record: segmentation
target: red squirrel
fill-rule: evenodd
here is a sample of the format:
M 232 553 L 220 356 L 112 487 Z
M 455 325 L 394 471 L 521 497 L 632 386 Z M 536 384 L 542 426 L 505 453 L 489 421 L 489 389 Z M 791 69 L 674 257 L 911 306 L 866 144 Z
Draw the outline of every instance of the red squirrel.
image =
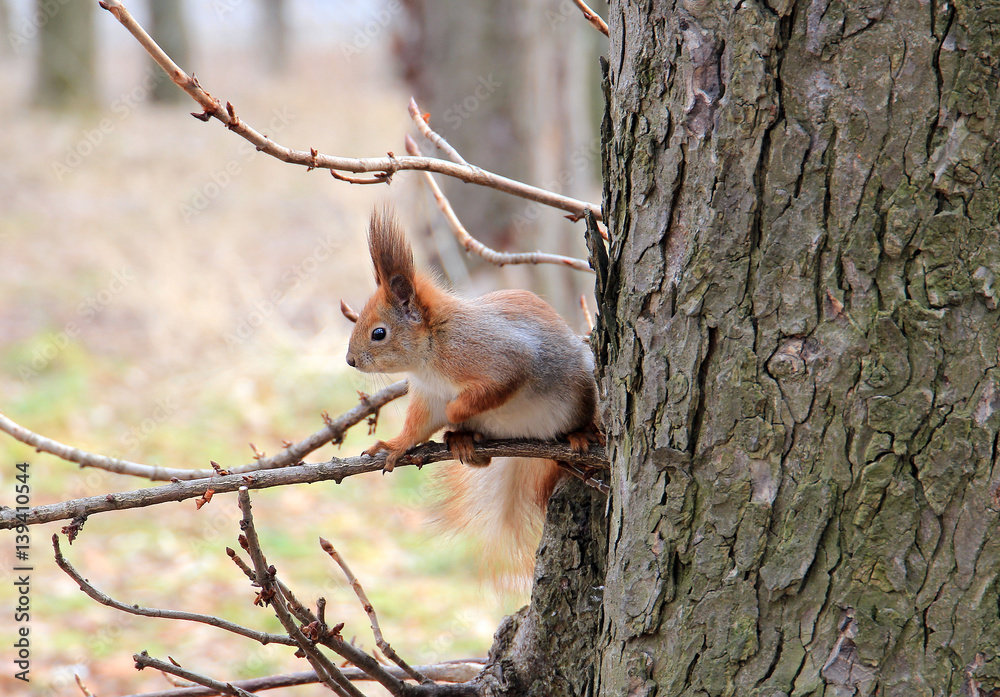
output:
M 389 472 L 407 451 L 447 426 L 445 440 L 457 460 L 469 465 L 490 465 L 490 459 L 475 453 L 474 442 L 480 438 L 568 439 L 575 450 L 586 450 L 590 442 L 601 440 L 597 419 L 597 393 L 592 352 L 552 307 L 536 295 L 524 290 L 503 290 L 472 298 L 463 298 L 442 288 L 432 276 L 415 271 L 412 251 L 394 215 L 387 208 L 372 214 L 368 238 L 377 289 L 357 317 L 346 358 L 348 364 L 363 372 L 402 372 L 408 375 L 410 400 L 401 434 L 387 441 L 379 440 L 364 452 L 369 455 L 388 450 L 384 470 Z M 499 457 L 490 467 L 447 467 L 439 478 L 448 500 L 437 514 L 449 529 L 467 529 L 471 523 L 485 527 L 493 547 L 505 545 L 500 538 L 508 537 L 513 549 L 496 549 L 503 556 L 524 557 L 531 528 L 540 528 L 547 500 L 562 471 L 554 461 Z M 526 560 L 518 557 L 514 563 L 522 569 Z

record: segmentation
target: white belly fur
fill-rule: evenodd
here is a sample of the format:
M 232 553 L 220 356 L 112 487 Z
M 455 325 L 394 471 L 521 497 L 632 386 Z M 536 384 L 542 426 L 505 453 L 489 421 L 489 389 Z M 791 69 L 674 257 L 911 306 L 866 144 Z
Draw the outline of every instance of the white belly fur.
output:
M 566 405 L 537 393 L 526 394 L 522 392 L 500 407 L 476 416 L 466 422 L 466 427 L 482 433 L 487 436 L 501 438 L 526 438 L 551 439 L 564 434 L 573 426 L 568 421 Z
M 543 394 L 523 390 L 498 408 L 478 415 L 464 422 L 461 427 L 466 430 L 474 430 L 488 437 L 501 438 L 524 438 L 551 439 L 565 434 L 573 425 L 569 423 L 565 405 L 555 398 L 548 398 Z M 461 393 L 459 387 L 441 376 L 432 374 L 411 374 L 409 378 L 412 384 L 425 398 L 433 423 L 444 425 L 448 422 L 445 413 L 446 405 Z M 454 429 L 460 425 L 450 424 Z

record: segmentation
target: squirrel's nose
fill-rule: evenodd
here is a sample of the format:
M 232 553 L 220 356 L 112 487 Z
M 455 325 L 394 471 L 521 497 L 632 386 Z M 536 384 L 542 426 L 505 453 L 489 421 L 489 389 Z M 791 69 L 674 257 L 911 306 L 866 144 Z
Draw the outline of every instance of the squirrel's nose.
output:
M 350 367 L 356 367 L 356 362 L 353 356 L 349 354 L 348 354 L 346 358 L 346 361 Z

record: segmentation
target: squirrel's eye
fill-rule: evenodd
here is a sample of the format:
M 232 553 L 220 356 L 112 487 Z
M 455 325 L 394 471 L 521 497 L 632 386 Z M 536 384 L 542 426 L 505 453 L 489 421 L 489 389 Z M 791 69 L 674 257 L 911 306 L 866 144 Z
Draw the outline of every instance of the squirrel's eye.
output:
M 376 327 L 372 332 L 371 336 L 372 340 L 376 341 L 380 341 L 385 338 L 387 333 L 385 328 L 381 327 Z

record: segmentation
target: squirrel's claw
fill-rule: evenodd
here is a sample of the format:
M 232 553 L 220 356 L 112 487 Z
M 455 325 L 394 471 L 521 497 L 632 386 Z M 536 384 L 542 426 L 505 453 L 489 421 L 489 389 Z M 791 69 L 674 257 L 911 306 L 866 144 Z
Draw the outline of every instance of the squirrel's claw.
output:
M 593 424 L 584 429 L 566 434 L 565 437 L 569 442 L 573 451 L 579 453 L 585 453 L 589 451 L 589 447 L 591 443 L 596 443 L 600 445 L 605 445 L 605 440 L 604 436 L 596 425 Z
M 395 465 L 406 450 L 394 451 L 389 444 L 379 439 L 375 444 L 364 451 L 363 454 L 373 457 L 383 450 L 389 450 L 383 469 L 384 473 L 393 471 Z
M 395 464 L 403 455 L 406 451 L 390 451 L 386 458 L 383 468 L 383 472 L 389 472 L 393 471 Z
M 475 466 L 485 466 L 490 464 L 493 458 L 475 453 L 474 442 L 483 438 L 482 434 L 469 431 L 445 431 L 444 436 L 444 441 L 451 451 L 454 458 L 464 464 Z

